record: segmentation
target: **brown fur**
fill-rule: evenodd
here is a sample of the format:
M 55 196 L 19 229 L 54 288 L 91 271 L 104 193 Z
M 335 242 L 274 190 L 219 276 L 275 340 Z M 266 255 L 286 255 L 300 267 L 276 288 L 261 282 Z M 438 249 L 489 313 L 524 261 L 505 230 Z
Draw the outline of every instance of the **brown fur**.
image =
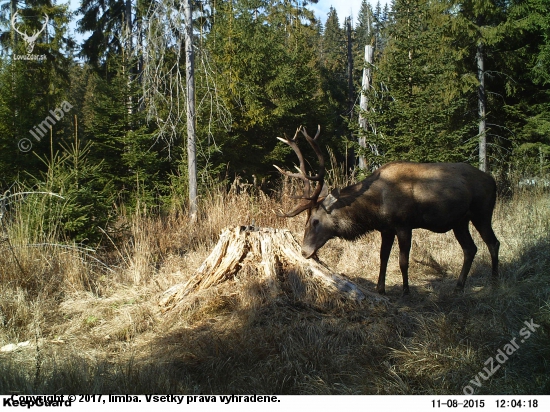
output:
M 413 228 L 423 228 L 440 234 L 452 229 L 464 252 L 464 262 L 456 288 L 462 290 L 477 249 L 469 232 L 468 225 L 471 220 L 491 252 L 493 277 L 498 275 L 498 257 L 499 243 L 491 227 L 492 215 L 496 199 L 496 184 L 491 176 L 465 163 L 443 163 L 425 164 L 405 162 L 395 162 L 386 164 L 360 183 L 339 190 L 335 188 L 330 195 L 319 201 L 312 209 L 306 227 L 302 249 L 303 256 L 310 257 L 331 238 L 336 237 L 352 240 L 372 230 L 380 231 L 382 236 L 381 264 L 377 290 L 385 294 L 385 277 L 387 263 L 394 239 L 397 235 L 400 251 L 399 263 L 403 277 L 403 294 L 409 293 L 408 280 L 408 262 Z

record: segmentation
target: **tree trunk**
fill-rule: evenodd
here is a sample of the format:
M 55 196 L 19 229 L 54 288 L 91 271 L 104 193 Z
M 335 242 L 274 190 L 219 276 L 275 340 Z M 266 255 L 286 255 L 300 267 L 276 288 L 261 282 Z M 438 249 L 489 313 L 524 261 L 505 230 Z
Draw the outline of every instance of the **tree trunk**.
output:
M 125 18 L 125 26 L 124 30 L 126 30 L 130 44 L 127 49 L 132 49 L 132 33 L 133 29 L 132 24 L 132 4 L 131 0 L 126 0 L 125 5 L 124 20 Z
M 370 301 L 386 303 L 387 299 L 374 293 L 361 290 L 358 286 L 343 276 L 335 273 L 318 260 L 302 258 L 300 246 L 288 230 L 267 228 L 258 228 L 241 226 L 227 228 L 221 234 L 218 242 L 211 253 L 190 279 L 185 283 L 173 286 L 164 292 L 159 302 L 164 311 L 172 309 L 185 299 L 190 293 L 211 287 L 234 277 L 238 272 L 247 270 L 247 265 L 256 268 L 260 278 L 272 291 L 271 295 L 276 295 L 281 288 L 278 286 L 281 273 L 287 272 L 298 269 L 303 271 L 311 276 L 330 292 L 358 302 L 363 300 L 368 296 Z
M 193 34 L 192 7 L 191 0 L 185 0 L 184 4 L 186 29 L 185 44 L 186 65 L 187 117 L 187 141 L 188 163 L 189 199 L 189 214 L 192 221 L 196 220 L 197 214 L 197 182 L 196 159 L 196 141 L 195 122 L 196 118 L 195 111 L 195 90 L 194 67 Z
M 365 65 L 363 70 L 362 87 L 360 102 L 360 107 L 359 124 L 362 129 L 366 131 L 369 125 L 366 117 L 365 116 L 368 110 L 368 102 L 366 93 L 370 86 L 371 75 L 370 68 L 372 64 L 374 50 L 372 45 L 365 45 Z M 368 166 L 364 155 L 359 155 L 359 167 L 365 170 Z M 359 143 L 360 147 L 366 149 L 366 137 L 359 137 Z M 377 153 L 376 147 L 372 147 L 373 152 Z
M 13 55 L 15 54 L 16 44 L 16 38 L 15 31 L 12 26 L 11 28 L 10 26 L 10 38 L 12 57 L 12 62 L 13 60 Z M 11 0 L 10 3 L 10 21 L 13 16 L 17 10 L 17 0 Z
M 132 4 L 131 0 L 126 0 L 125 5 L 124 20 L 124 24 L 122 36 L 125 41 L 124 42 L 122 53 L 123 52 L 124 70 L 126 70 L 127 82 L 127 97 L 126 102 L 128 118 L 128 126 L 129 130 L 133 130 L 132 125 L 133 104 L 132 89 L 133 77 L 134 71 L 132 66 L 134 63 L 132 59 L 133 55 L 133 36 L 132 13 Z
M 487 172 L 488 170 L 486 136 L 486 95 L 484 77 L 484 58 L 482 41 L 480 40 L 477 47 L 476 59 L 477 61 L 477 73 L 479 82 L 478 93 L 478 104 L 479 126 L 479 166 L 480 170 Z

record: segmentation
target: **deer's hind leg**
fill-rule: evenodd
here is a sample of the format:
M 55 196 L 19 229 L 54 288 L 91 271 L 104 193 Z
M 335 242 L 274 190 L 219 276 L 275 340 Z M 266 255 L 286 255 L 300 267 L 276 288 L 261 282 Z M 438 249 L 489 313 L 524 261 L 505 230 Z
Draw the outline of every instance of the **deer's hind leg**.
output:
M 490 217 L 489 220 L 476 221 L 472 220 L 473 225 L 480 234 L 483 240 L 488 247 L 491 256 L 492 264 L 492 274 L 493 278 L 498 278 L 498 258 L 500 243 L 496 237 L 492 228 Z
M 453 230 L 455 236 L 463 250 L 464 256 L 463 265 L 454 291 L 463 291 L 467 276 L 470 270 L 475 256 L 477 252 L 477 247 L 474 242 L 469 231 L 469 221 L 465 220 L 456 227 Z

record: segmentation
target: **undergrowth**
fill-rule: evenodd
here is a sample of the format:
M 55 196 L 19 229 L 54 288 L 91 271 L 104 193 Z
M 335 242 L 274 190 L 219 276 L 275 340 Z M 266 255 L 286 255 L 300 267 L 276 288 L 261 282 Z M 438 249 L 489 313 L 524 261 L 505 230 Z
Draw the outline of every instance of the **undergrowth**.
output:
M 222 229 L 236 224 L 288 228 L 300 237 L 305 218 L 278 219 L 273 211 L 292 209 L 294 187 L 283 186 L 284 196 L 268 195 L 238 180 L 229 190 L 215 189 L 202 198 L 198 222 L 190 223 L 184 213 L 175 211 L 159 215 L 138 204 L 132 211 L 119 210 L 117 223 L 124 235 L 108 240 L 108 247 L 92 249 L 61 241 L 57 228 L 40 226 L 39 216 L 49 204 L 42 195 L 31 195 L 11 208 L 2 218 L 2 242 L 0 246 L 0 346 L 29 342 L 15 350 L 0 352 L 0 393 L 203 393 L 358 394 L 460 394 L 483 369 L 486 361 L 518 334 L 528 320 L 540 326 L 519 347 L 496 373 L 473 388 L 480 394 L 550 394 L 550 237 L 550 199 L 545 192 L 522 191 L 498 202 L 493 225 L 501 244 L 501 276 L 497 285 L 490 282 L 490 257 L 479 236 L 472 229 L 479 251 L 462 295 L 452 293 L 463 259 L 461 249 L 451 233 L 441 235 L 421 230 L 414 231 L 410 273 L 411 297 L 405 300 L 400 297 L 401 279 L 395 249 L 391 256 L 387 279 L 388 305 L 355 304 L 314 288 L 311 278 L 299 273 L 280 273 L 281 294 L 267 298 L 255 273 L 249 271 L 192 296 L 184 308 L 163 313 L 158 306 L 159 295 L 174 284 L 186 281 L 207 256 Z M 354 242 L 332 240 L 320 252 L 321 259 L 365 289 L 374 291 L 378 273 L 380 238 L 373 232 Z

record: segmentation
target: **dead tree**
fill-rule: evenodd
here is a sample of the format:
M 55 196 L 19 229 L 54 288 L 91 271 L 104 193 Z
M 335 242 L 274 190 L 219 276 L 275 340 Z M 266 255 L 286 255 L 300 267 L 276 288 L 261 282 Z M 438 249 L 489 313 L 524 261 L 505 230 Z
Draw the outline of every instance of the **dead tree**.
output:
M 300 250 L 300 246 L 288 229 L 258 228 L 246 226 L 227 227 L 221 234 L 218 242 L 208 257 L 187 282 L 173 286 L 164 292 L 159 302 L 162 309 L 166 311 L 174 307 L 192 292 L 211 287 L 234 277 L 248 265 L 252 265 L 259 270 L 261 280 L 268 284 L 270 289 L 276 292 L 279 275 L 283 270 L 301 270 L 319 281 L 322 286 L 334 293 L 357 302 L 364 300 L 367 296 L 374 301 L 385 303 L 386 299 L 375 294 L 361 290 L 358 286 L 343 276 L 336 273 L 319 261 L 302 257 Z
M 187 148 L 188 156 L 187 160 L 188 164 L 189 202 L 189 214 L 192 221 L 195 221 L 197 216 L 197 183 L 196 150 L 196 138 L 195 123 L 196 119 L 195 110 L 195 76 L 194 71 L 195 61 L 193 47 L 193 33 L 192 4 L 191 0 L 184 0 L 185 22 L 185 33 L 186 76 L 187 106 L 186 104 L 187 121 Z

